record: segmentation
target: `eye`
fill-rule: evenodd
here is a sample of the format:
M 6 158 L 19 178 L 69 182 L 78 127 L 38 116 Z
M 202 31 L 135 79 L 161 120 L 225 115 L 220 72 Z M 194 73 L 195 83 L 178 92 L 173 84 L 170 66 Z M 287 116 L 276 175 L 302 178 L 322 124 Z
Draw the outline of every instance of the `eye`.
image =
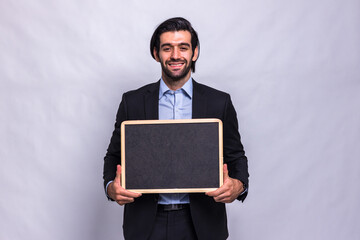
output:
M 171 48 L 169 47 L 164 47 L 162 50 L 167 52 L 171 50 Z

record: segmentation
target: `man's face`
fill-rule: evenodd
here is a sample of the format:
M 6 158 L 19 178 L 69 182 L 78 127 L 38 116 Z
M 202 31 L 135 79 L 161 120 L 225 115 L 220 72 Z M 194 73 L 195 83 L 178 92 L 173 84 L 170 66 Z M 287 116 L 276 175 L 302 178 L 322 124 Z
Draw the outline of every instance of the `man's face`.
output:
M 160 45 L 158 54 L 154 48 L 154 55 L 156 60 L 161 63 L 162 73 L 164 79 L 175 81 L 186 80 L 190 78 L 191 72 L 190 73 L 192 61 L 196 61 L 198 54 L 198 49 L 196 48 L 193 54 L 191 43 L 191 35 L 189 31 L 175 31 L 173 32 L 165 32 L 160 35 Z

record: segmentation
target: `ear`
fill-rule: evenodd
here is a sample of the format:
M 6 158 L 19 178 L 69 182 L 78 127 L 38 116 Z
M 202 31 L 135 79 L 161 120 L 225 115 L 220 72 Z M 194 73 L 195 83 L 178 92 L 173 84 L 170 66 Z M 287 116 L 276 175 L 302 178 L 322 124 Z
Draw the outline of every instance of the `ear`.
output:
M 153 50 L 153 54 L 154 56 L 156 61 L 159 62 L 160 62 L 160 60 L 158 54 L 158 50 L 157 52 L 155 46 Z
M 195 62 L 197 60 L 198 56 L 198 46 L 197 46 L 194 51 L 193 58 L 192 56 L 192 61 Z

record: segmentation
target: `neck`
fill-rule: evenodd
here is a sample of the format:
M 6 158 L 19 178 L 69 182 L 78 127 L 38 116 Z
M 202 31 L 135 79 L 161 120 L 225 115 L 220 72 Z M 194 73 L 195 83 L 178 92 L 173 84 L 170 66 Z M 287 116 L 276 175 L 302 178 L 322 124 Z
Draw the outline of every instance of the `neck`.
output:
M 165 74 L 162 74 L 162 78 L 169 89 L 175 91 L 179 89 L 184 86 L 185 83 L 190 79 L 191 73 L 189 72 L 184 78 L 177 80 L 175 80 L 166 76 Z

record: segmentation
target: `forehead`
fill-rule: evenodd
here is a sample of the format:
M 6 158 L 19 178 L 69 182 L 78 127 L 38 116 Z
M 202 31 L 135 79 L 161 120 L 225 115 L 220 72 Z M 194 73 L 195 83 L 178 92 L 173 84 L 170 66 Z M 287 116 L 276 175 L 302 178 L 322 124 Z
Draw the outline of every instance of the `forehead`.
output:
M 164 44 L 172 44 L 187 43 L 191 45 L 191 34 L 189 31 L 183 30 L 179 30 L 181 31 L 177 31 L 165 32 L 160 35 L 160 46 Z

